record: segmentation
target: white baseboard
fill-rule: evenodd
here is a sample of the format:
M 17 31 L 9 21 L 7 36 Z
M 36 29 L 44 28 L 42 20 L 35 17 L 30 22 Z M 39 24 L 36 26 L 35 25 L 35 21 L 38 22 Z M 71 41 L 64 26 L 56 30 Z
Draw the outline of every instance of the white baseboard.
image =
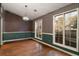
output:
M 68 54 L 73 56 L 77 56 L 77 55 L 64 50 L 51 45 L 41 41 L 34 39 L 32 40 L 34 40 L 41 43 L 53 48 L 54 48 L 62 52 L 64 52 Z
M 22 40 L 33 39 L 30 37 L 28 38 L 22 38 L 16 39 L 8 40 L 4 40 L 3 43 L 7 42 L 18 41 Z

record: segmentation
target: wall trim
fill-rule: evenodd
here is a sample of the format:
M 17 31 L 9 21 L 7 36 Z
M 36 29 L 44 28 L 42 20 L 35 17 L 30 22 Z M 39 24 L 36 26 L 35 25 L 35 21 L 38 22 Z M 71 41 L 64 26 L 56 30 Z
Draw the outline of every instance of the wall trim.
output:
M 51 45 L 41 41 L 34 39 L 36 38 L 31 38 L 34 40 L 41 43 L 46 45 L 52 48 L 54 48 L 60 51 L 68 54 L 74 56 L 79 56 L 77 55 L 64 50 Z
M 2 32 L 5 33 L 23 33 L 32 32 L 34 31 L 18 31 L 14 32 Z
M 4 40 L 3 43 L 8 42 L 18 41 L 22 40 L 33 39 L 30 37 L 28 38 L 22 38 L 16 39 L 8 40 Z
M 53 35 L 52 33 L 48 33 L 42 32 L 42 34 Z
M 3 30 L 3 20 L 4 20 L 2 16 L 1 14 L 1 33 L 0 32 L 1 36 L 1 39 L 0 37 L 1 41 L 0 45 L 3 45 L 3 34 L 2 36 Z M 3 12 L 3 8 L 1 6 L 1 13 Z

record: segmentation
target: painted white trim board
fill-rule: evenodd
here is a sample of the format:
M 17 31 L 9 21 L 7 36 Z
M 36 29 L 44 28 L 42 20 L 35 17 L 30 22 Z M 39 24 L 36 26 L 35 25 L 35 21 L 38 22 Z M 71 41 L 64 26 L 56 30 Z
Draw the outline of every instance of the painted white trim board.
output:
M 15 32 L 2 32 L 5 33 L 24 33 L 33 32 L 31 31 L 19 31 Z
M 47 33 L 43 32 L 42 34 L 53 35 L 52 33 Z
M 18 41 L 22 40 L 33 39 L 30 37 L 28 38 L 21 38 L 17 39 L 7 40 L 2 41 L 5 42 L 3 43 L 8 42 Z

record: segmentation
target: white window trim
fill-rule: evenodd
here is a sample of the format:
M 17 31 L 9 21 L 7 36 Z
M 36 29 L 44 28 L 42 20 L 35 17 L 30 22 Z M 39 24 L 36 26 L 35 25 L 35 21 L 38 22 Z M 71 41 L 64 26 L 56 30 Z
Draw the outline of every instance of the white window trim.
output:
M 77 28 L 77 37 L 76 41 L 77 43 L 77 47 L 75 48 L 68 46 L 65 45 L 65 38 L 64 40 L 65 36 L 64 36 L 63 40 L 63 44 L 56 43 L 55 40 L 55 23 L 54 25 L 55 20 L 54 20 L 56 16 L 61 15 L 65 15 L 67 13 L 75 11 L 78 11 L 77 19 L 78 18 L 79 20 L 79 8 L 76 8 L 65 12 L 64 12 L 54 15 L 53 16 L 53 43 L 59 46 L 70 49 L 74 51 L 77 51 L 78 53 L 79 49 L 79 39 L 78 35 L 79 37 L 78 31 L 79 33 L 79 29 Z M 77 27 L 79 26 L 77 23 Z M 78 20 L 77 22 L 79 22 Z
M 36 32 L 36 24 L 37 20 L 35 22 L 35 38 L 42 40 L 42 36 L 41 38 L 37 37 Z M 42 20 L 44 19 L 37 19 L 40 20 L 42 21 L 40 22 L 44 21 Z M 41 30 L 41 35 L 42 33 L 42 28 Z M 42 26 L 42 23 L 41 22 L 41 26 Z

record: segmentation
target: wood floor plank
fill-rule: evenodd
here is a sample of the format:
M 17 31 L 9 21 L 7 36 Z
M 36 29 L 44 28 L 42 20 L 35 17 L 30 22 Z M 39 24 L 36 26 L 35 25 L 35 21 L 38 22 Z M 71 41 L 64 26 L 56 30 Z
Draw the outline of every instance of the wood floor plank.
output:
M 0 48 L 0 56 L 70 56 L 68 54 L 64 53 L 50 47 L 37 42 L 33 40 L 24 40 L 22 41 L 18 41 L 14 42 L 6 43 L 1 47 Z

